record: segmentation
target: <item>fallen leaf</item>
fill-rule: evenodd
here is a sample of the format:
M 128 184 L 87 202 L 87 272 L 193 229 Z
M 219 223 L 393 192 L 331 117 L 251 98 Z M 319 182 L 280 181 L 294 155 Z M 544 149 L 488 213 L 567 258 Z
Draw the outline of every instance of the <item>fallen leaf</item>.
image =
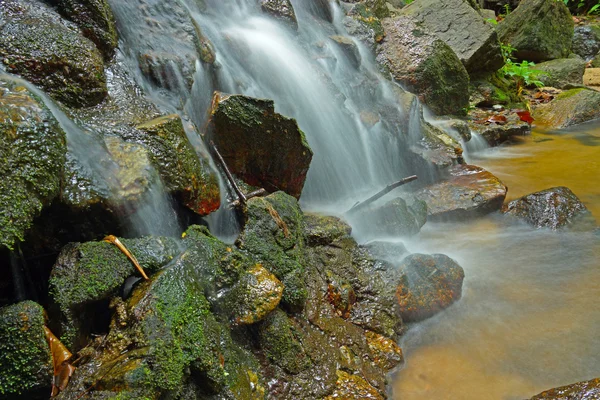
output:
M 501 124 L 505 124 L 507 121 L 506 117 L 502 115 L 491 115 L 486 121 L 486 122 L 491 123 Z
M 45 335 L 51 352 L 53 362 L 54 372 L 51 397 L 55 397 L 63 390 L 67 387 L 70 378 L 73 374 L 76 368 L 68 362 L 72 358 L 72 354 L 48 328 L 44 326 Z
M 529 111 L 517 111 L 516 113 L 522 121 L 526 122 L 529 124 L 530 124 L 535 121 L 534 120 Z

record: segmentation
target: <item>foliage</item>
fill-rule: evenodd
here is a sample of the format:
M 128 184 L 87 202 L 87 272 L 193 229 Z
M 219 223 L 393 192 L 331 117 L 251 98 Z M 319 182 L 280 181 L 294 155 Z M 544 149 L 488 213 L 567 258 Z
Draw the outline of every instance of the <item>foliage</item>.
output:
M 567 7 L 569 7 L 570 11 L 573 13 L 581 15 L 582 14 L 589 14 L 587 15 L 596 14 L 600 14 L 600 0 L 562 0 Z M 556 1 L 562 1 L 558 0 Z
M 536 77 L 544 71 L 533 69 L 535 63 L 524 60 L 519 63 L 512 60 L 512 54 L 516 49 L 508 44 L 501 44 L 501 50 L 505 61 L 505 65 L 500 70 L 501 73 L 513 80 L 516 86 L 518 96 L 521 96 L 522 90 L 528 86 L 536 86 L 540 87 L 544 84 L 536 78 Z

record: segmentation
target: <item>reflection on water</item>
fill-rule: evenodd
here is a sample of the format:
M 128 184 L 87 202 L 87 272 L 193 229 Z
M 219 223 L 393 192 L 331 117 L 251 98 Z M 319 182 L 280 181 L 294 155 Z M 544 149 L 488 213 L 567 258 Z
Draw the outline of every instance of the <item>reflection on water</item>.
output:
M 492 216 L 468 223 L 427 224 L 420 237 L 407 245 L 412 252 L 445 253 L 456 259 L 464 267 L 466 277 L 461 300 L 444 312 L 431 319 L 412 326 L 400 342 L 407 357 L 405 367 L 398 373 L 394 386 L 394 399 L 450 399 L 454 400 L 523 399 L 549 388 L 600 376 L 600 308 L 597 300 L 600 296 L 600 236 L 596 233 L 555 233 L 543 230 L 534 230 L 524 225 L 512 225 L 500 215 Z M 600 221 L 600 187 L 597 182 L 600 169 L 600 147 L 594 144 L 600 136 L 587 128 L 565 134 L 535 134 L 520 145 L 503 149 L 486 151 L 474 162 L 493 171 L 508 185 L 510 199 L 541 189 L 561 185 L 571 187 Z

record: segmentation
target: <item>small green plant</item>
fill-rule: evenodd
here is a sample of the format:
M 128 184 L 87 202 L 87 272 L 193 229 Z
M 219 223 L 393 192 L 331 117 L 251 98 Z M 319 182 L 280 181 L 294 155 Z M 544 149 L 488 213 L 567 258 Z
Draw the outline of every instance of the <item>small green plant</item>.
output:
M 498 21 L 494 18 L 487 18 L 484 20 L 492 25 L 498 25 Z
M 501 51 L 505 62 L 504 66 L 500 69 L 500 72 L 507 77 L 511 78 L 516 85 L 517 95 L 521 97 L 523 89 L 528 86 L 535 86 L 540 87 L 544 85 L 537 77 L 545 71 L 543 71 L 534 69 L 535 63 L 524 60 L 519 63 L 513 61 L 512 55 L 516 49 L 509 44 L 501 44 Z
M 600 13 L 600 0 L 562 0 L 565 5 L 573 12 L 579 15 L 587 14 L 588 15 L 596 14 Z M 556 1 L 562 1 L 558 0 Z

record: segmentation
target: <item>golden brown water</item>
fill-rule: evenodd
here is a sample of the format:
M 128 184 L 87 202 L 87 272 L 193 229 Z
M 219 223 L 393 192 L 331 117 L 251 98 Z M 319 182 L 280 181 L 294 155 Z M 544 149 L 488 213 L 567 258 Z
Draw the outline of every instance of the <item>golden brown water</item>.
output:
M 405 365 L 395 378 L 392 397 L 396 400 L 451 400 L 526 399 L 546 389 L 600 376 L 600 236 L 596 233 L 555 233 L 504 220 L 501 215 L 492 215 L 483 219 L 466 223 L 426 225 L 421 237 L 406 245 L 412 252 L 445 253 L 456 259 L 466 271 L 462 299 L 447 310 L 428 320 L 412 326 L 400 342 L 407 358 Z M 552 135 L 536 133 L 519 145 L 493 151 L 472 162 L 488 169 L 500 177 L 509 188 L 508 200 L 539 190 L 560 185 L 572 188 L 600 222 L 600 124 L 581 128 L 577 131 Z

